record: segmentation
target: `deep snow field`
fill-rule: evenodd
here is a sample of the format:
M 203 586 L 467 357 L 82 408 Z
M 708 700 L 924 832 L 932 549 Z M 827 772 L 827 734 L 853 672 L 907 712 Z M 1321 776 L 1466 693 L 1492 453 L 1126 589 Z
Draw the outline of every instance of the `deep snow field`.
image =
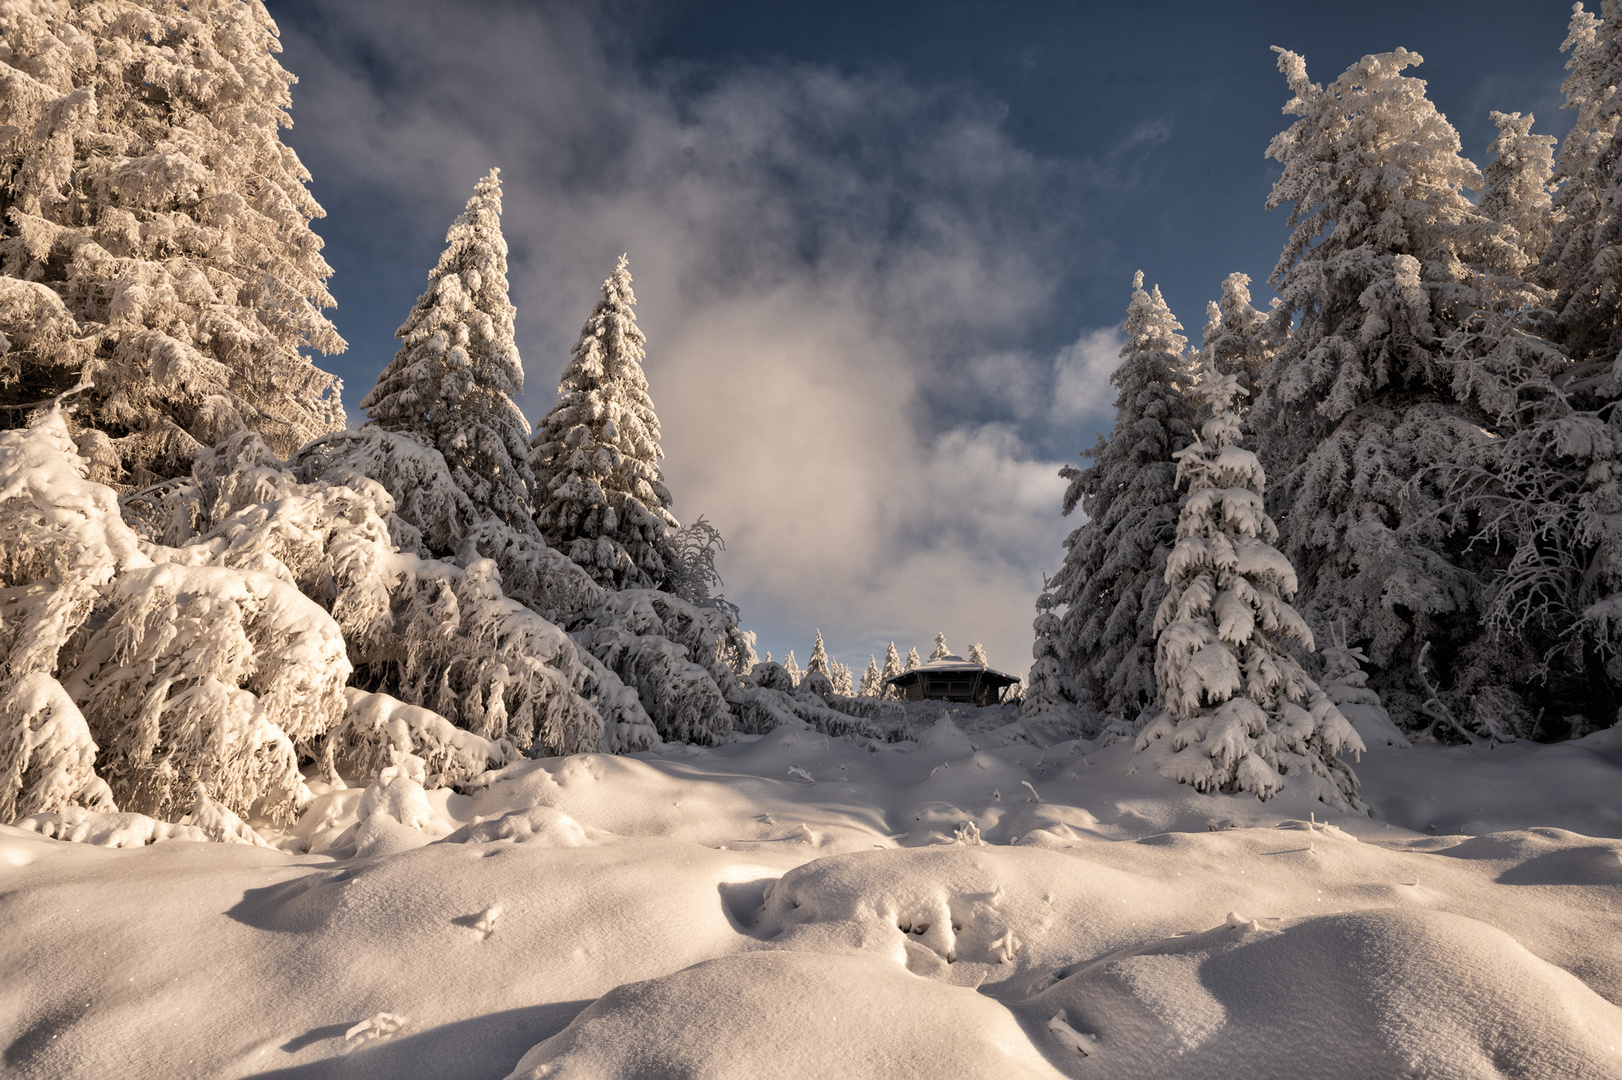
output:
M 887 747 L 787 728 L 714 747 L 520 761 L 469 792 L 324 788 L 279 848 L 146 838 L 150 819 L 110 815 L 0 827 L 0 1042 L 4 1075 L 19 1077 L 886 1077 L 1622 1077 L 1622 728 L 1553 746 L 1371 748 L 1357 767 L 1372 816 L 1337 813 L 1314 801 L 1202 795 L 1165 779 L 1129 742 L 1048 741 L 997 707 L 934 724 L 919 740 Z

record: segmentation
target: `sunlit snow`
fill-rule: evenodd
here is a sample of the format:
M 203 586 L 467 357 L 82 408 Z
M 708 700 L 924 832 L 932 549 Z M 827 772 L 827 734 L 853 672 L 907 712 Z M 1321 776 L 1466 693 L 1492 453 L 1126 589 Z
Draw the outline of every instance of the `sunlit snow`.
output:
M 139 815 L 41 815 L 0 831 L 6 951 L 0 989 L 9 1075 L 500 1077 L 817 1076 L 1622 1076 L 1622 1035 L 1622 730 L 1550 746 L 1392 748 L 1373 739 L 1358 768 L 1374 816 L 1337 812 L 1287 788 L 1276 799 L 1201 794 L 1157 775 L 1155 760 L 1124 741 L 1044 741 L 995 706 L 930 724 L 924 704 L 918 740 L 884 746 L 787 726 L 713 747 L 519 761 L 458 794 L 387 774 L 366 789 L 323 789 L 275 848 L 195 842 L 196 830 L 143 828 Z

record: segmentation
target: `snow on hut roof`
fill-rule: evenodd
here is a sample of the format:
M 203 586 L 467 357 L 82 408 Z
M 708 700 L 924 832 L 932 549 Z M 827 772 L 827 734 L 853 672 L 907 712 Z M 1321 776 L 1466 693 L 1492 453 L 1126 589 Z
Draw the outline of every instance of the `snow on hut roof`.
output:
M 1010 683 L 1019 681 L 1017 677 L 1008 674 L 968 660 L 952 653 L 938 660 L 934 660 L 890 677 L 885 682 L 894 682 L 922 673 L 926 674 L 960 672 L 982 672 L 996 679 L 1006 680 Z

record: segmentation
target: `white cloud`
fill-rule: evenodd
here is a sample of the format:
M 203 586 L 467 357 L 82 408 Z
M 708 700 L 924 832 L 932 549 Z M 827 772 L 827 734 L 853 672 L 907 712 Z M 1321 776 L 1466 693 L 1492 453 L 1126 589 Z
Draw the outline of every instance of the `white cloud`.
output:
M 1052 399 L 1053 418 L 1057 424 L 1107 416 L 1114 404 L 1115 390 L 1108 379 L 1120 363 L 1120 352 L 1125 340 L 1117 326 L 1086 331 L 1074 342 L 1059 352 L 1054 361 L 1054 389 Z
M 516 254 L 510 272 L 528 381 L 524 407 L 535 418 L 551 405 L 556 376 L 615 256 L 628 250 L 649 348 L 648 379 L 663 426 L 667 476 L 683 520 L 705 514 L 727 537 L 726 590 L 770 650 L 805 652 L 819 627 L 835 653 L 857 668 L 889 639 L 925 647 L 939 629 L 958 650 L 983 641 L 994 663 L 1020 673 L 1028 666 L 1033 597 L 1073 523 L 1060 518 L 1058 466 L 1032 448 L 1055 422 L 1068 427 L 1109 403 L 1112 331 L 1091 331 L 1053 360 L 1018 348 L 1019 332 L 1054 303 L 1051 268 L 1065 214 L 1050 205 L 1051 168 L 1014 147 L 1000 131 L 998 108 L 884 73 L 849 74 L 792 64 L 641 74 L 619 61 L 599 29 L 563 8 L 482 8 L 476 21 L 436 5 L 376 4 L 323 12 L 319 40 L 288 32 L 289 65 L 303 80 L 294 102 L 301 148 L 321 181 L 363 186 L 445 220 L 423 220 L 421 229 L 439 234 L 489 164 L 503 167 L 506 234 Z M 1010 406 L 1015 425 L 976 420 L 975 393 Z M 356 56 L 386 56 L 388 70 L 357 76 Z

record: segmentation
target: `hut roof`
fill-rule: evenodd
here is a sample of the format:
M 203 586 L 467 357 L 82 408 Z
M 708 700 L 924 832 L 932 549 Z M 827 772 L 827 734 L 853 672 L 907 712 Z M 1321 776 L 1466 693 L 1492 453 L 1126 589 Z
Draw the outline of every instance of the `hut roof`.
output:
M 954 655 L 949 655 L 885 679 L 884 683 L 895 688 L 902 698 L 909 700 L 939 699 L 957 701 L 971 701 L 979 705 L 986 705 L 998 699 L 1005 688 L 1018 683 L 1019 678 Z

